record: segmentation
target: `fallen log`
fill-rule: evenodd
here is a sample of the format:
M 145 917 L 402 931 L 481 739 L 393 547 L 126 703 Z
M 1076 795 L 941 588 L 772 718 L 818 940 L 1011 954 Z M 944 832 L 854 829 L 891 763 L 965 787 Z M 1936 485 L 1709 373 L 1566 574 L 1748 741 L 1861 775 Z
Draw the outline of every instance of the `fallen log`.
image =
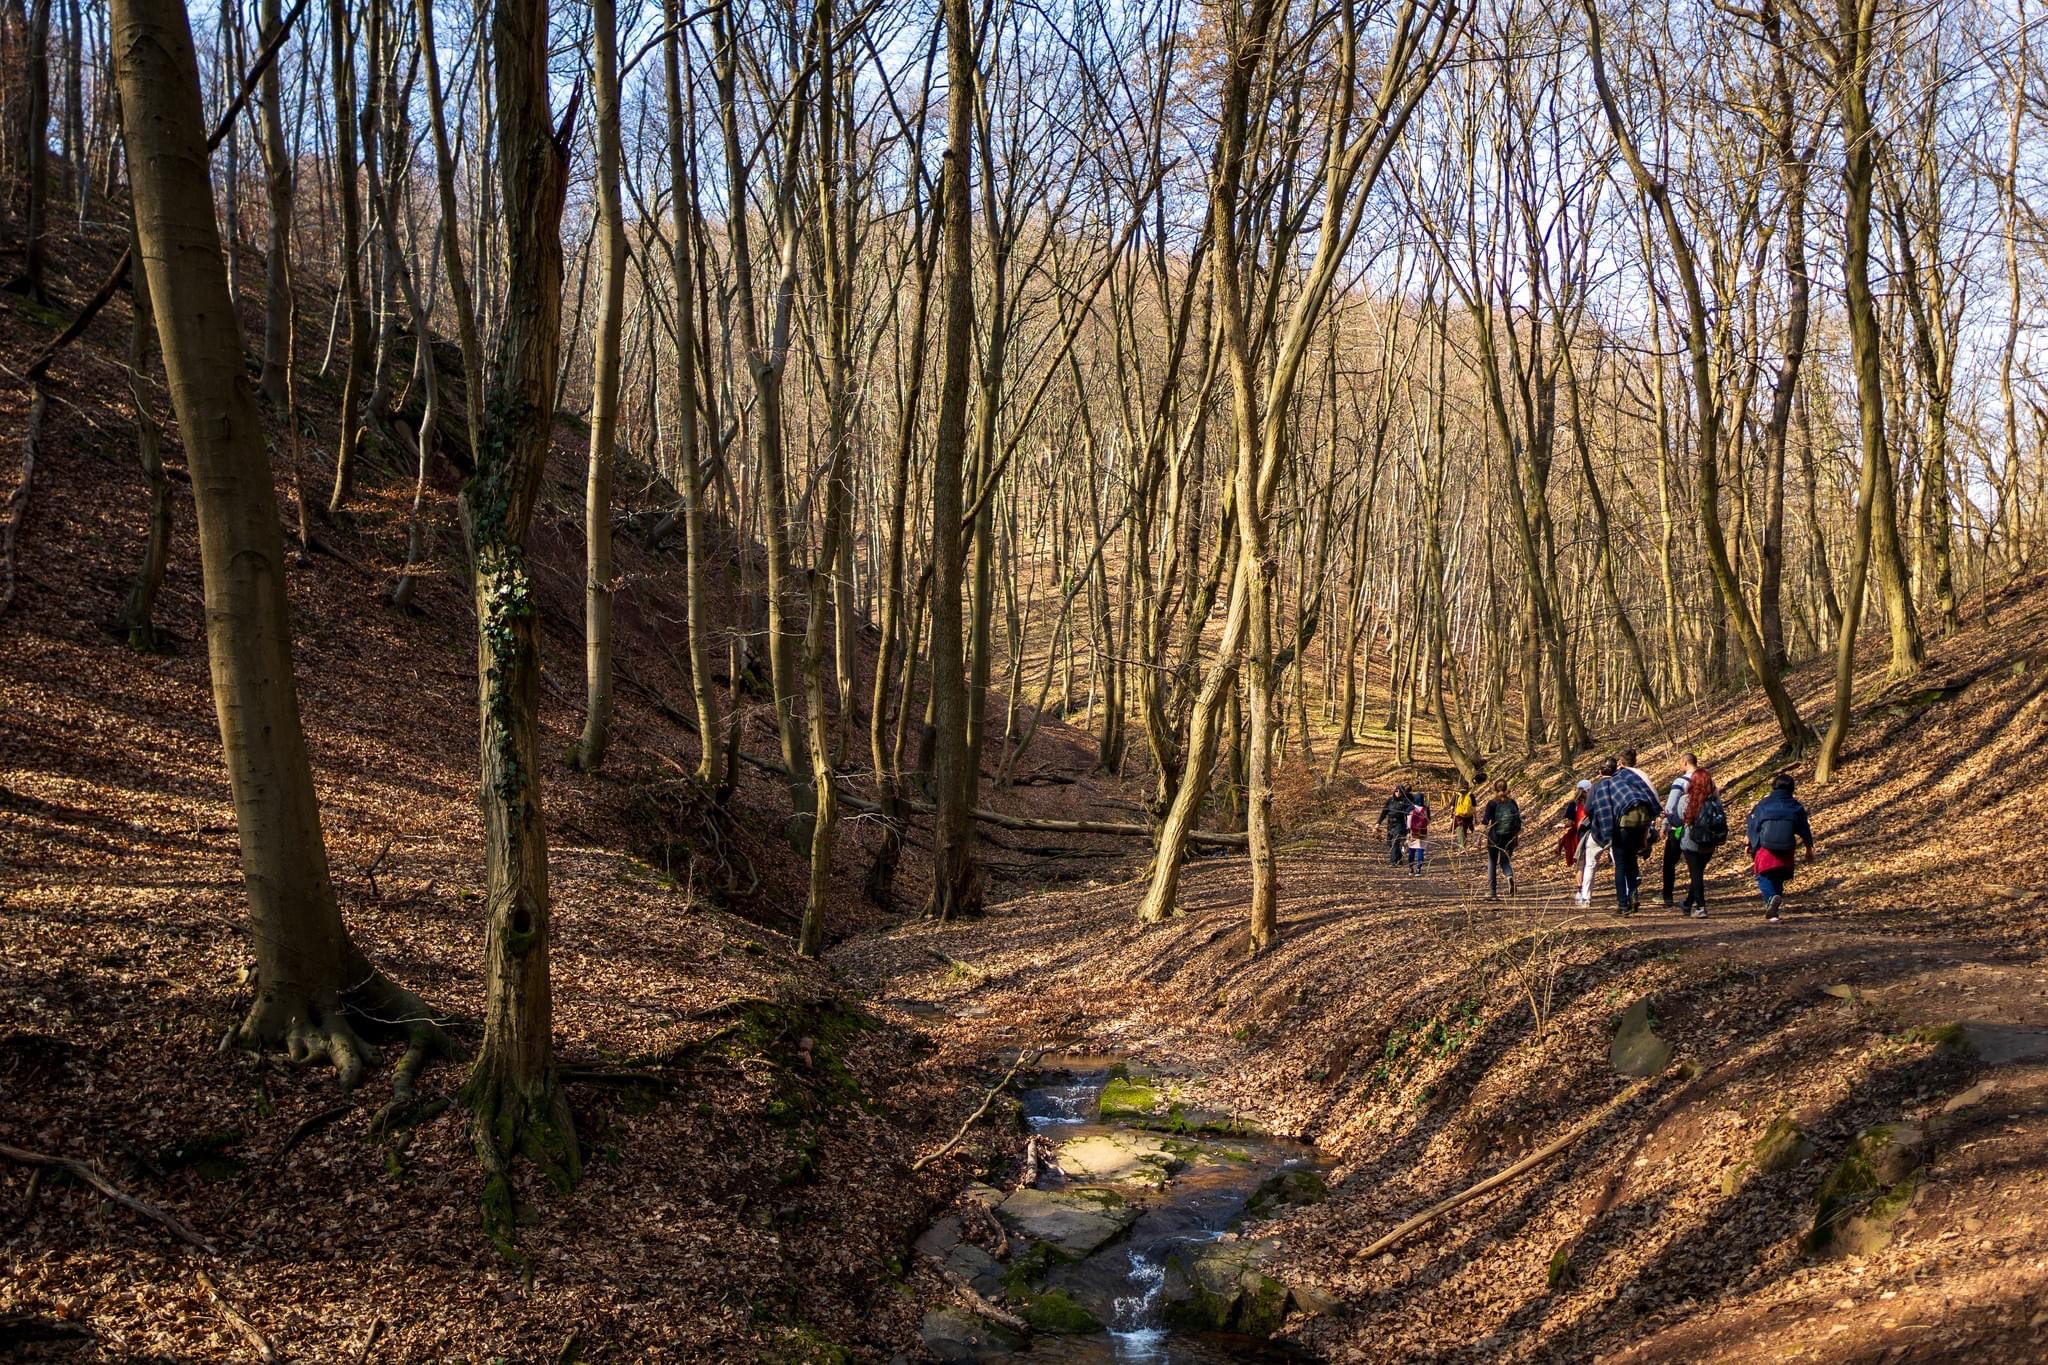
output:
M 1445 1214 L 1508 1184 L 1564 1151 L 1610 1115 L 1643 1091 L 1650 1081 L 1646 1079 L 1634 1083 L 1551 1143 L 1492 1176 L 1410 1218 L 1355 1254 L 1355 1259 L 1367 1260 L 1386 1251 Z
M 913 1161 L 910 1169 L 914 1172 L 920 1170 L 956 1148 L 975 1124 L 987 1113 L 997 1096 L 1007 1088 L 1020 1069 L 1035 1065 L 1044 1054 L 1044 1048 L 1039 1048 L 1020 1053 L 1000 1082 L 990 1090 L 976 1109 L 959 1128 L 955 1135 L 939 1148 Z

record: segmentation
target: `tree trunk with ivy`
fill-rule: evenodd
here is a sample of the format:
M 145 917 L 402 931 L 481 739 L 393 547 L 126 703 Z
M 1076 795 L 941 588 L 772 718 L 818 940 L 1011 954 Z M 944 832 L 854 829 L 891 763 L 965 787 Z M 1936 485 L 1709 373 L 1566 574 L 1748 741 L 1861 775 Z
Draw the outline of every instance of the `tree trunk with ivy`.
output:
M 344 1087 L 352 1087 L 378 1054 L 362 1032 L 404 1037 L 412 1049 L 399 1076 L 405 1080 L 443 1039 L 419 999 L 372 967 L 347 933 L 337 906 L 296 696 L 285 577 L 286 557 L 263 428 L 232 308 L 211 192 L 197 65 L 185 8 L 175 0 L 114 0 L 110 19 L 133 195 L 140 293 L 153 305 L 171 398 L 181 428 L 194 496 L 212 687 L 241 848 L 256 969 L 256 997 L 235 1036 L 243 1046 L 332 1062 Z
M 548 450 L 559 347 L 562 256 L 560 225 L 566 183 L 568 128 L 552 125 L 547 70 L 549 16 L 547 0 L 496 0 L 493 18 L 501 189 L 511 215 L 505 226 L 508 289 L 474 474 L 463 491 L 477 617 L 481 788 L 486 868 L 486 1014 L 483 1041 L 464 1095 L 474 1114 L 474 1138 L 486 1175 L 484 1210 L 487 1234 L 509 1255 L 513 1225 L 512 1159 L 525 1155 L 561 1188 L 574 1184 L 581 1166 L 570 1112 L 554 1069 L 549 954 L 550 918 L 546 849 L 539 780 L 537 621 L 524 549 Z

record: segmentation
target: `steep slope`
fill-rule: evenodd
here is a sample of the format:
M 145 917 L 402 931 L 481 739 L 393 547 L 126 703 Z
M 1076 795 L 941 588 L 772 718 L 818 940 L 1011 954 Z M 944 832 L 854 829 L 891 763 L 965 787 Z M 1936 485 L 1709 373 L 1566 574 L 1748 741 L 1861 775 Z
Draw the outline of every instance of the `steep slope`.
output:
M 591 1159 L 574 1193 L 530 1188 L 523 1267 L 500 1262 L 479 1235 L 476 1166 L 456 1110 L 397 1137 L 371 1131 L 385 1080 L 343 1098 L 328 1072 L 214 1048 L 246 1003 L 240 865 L 211 704 L 188 490 L 175 483 L 172 561 L 157 612 L 163 651 L 133 653 L 108 632 L 140 553 L 145 502 L 126 411 L 126 305 L 118 299 L 53 369 L 45 437 L 21 535 L 19 599 L 0 626 L 0 1144 L 88 1161 L 126 1190 L 172 1213 L 222 1251 L 210 1260 L 60 1174 L 1 1161 L 0 1355 L 31 1343 L 122 1358 L 228 1359 L 246 1350 L 194 1279 L 204 1264 L 224 1296 L 297 1359 L 350 1358 L 374 1326 L 385 1359 L 566 1356 L 569 1338 L 598 1353 L 726 1360 L 765 1352 L 803 1359 L 828 1340 L 880 1359 L 914 1339 L 917 1299 L 943 1290 L 904 1271 L 904 1248 L 951 1177 L 910 1172 L 910 1156 L 948 1136 L 987 1082 L 964 1066 L 931 1062 L 915 1029 L 871 1020 L 825 971 L 791 954 L 806 872 L 780 838 L 789 800 L 778 779 L 744 767 L 730 813 L 714 816 L 680 779 L 696 752 L 682 644 L 681 556 L 632 536 L 668 506 L 662 484 L 642 470 L 620 473 L 617 741 L 602 773 L 580 776 L 560 762 L 581 725 L 581 434 L 563 424 L 531 552 L 544 627 L 542 721 L 556 929 L 556 1030 Z M 301 697 L 343 914 L 370 956 L 458 1021 L 481 1014 L 480 830 L 476 806 L 474 634 L 452 513 L 455 468 L 437 459 L 427 496 L 435 543 L 410 614 L 385 601 L 404 552 L 412 473 L 373 456 L 359 501 L 334 522 L 314 518 L 320 554 L 290 568 Z M 304 483 L 324 490 L 339 393 L 304 328 Z M 876 830 L 848 821 L 827 926 L 833 938 L 885 921 L 858 893 Z M 1107 811 L 1082 738 L 1048 720 L 1031 763 L 1072 778 L 1058 798 Z M 714 571 L 716 609 L 727 623 L 758 617 L 759 556 L 727 536 Z M 0 364 L 16 375 L 64 318 L 0 300 Z M 75 299 L 112 263 L 116 242 L 58 243 L 55 286 Z M 720 703 L 745 709 L 747 750 L 774 752 L 765 700 L 722 688 Z M 914 831 L 898 894 L 921 900 L 924 837 Z M 20 432 L 27 390 L 0 387 L 0 427 Z M 462 1071 L 430 1068 L 422 1092 L 446 1100 Z M 279 506 L 291 524 L 294 481 L 279 449 Z M 960 1159 L 983 1159 L 1004 1140 L 975 1133 Z M 995 798 L 1014 810 L 1051 799 L 1037 788 Z M 327 297 L 309 290 L 305 315 L 326 317 Z M 174 429 L 165 456 L 181 472 Z

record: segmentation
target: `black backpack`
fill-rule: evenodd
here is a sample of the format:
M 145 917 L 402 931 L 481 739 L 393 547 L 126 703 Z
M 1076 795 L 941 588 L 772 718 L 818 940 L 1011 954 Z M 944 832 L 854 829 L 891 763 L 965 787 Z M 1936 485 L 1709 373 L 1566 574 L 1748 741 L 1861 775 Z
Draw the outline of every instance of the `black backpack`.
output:
M 1501 847 L 1510 847 L 1518 837 L 1522 821 L 1518 805 L 1511 798 L 1498 802 L 1491 829 L 1491 839 L 1494 844 Z
M 1717 848 L 1729 838 L 1729 827 L 1725 807 L 1718 795 L 1709 795 L 1702 804 L 1701 808 L 1687 828 L 1687 834 L 1702 851 Z

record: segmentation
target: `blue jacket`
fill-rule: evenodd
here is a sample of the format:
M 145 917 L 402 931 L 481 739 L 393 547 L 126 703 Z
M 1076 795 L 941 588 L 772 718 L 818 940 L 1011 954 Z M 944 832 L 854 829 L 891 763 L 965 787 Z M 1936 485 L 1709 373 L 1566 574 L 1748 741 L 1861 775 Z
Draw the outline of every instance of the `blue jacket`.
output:
M 1631 770 L 1622 769 L 1613 776 L 1595 782 L 1588 796 L 1585 821 L 1597 843 L 1612 846 L 1619 817 L 1629 809 L 1644 805 L 1654 812 L 1659 807 L 1655 793 L 1643 779 Z
M 1773 791 L 1751 809 L 1747 819 L 1747 845 L 1752 854 L 1759 848 L 1766 848 L 1777 854 L 1790 854 L 1801 841 L 1811 850 L 1813 839 L 1805 806 L 1789 794 Z

